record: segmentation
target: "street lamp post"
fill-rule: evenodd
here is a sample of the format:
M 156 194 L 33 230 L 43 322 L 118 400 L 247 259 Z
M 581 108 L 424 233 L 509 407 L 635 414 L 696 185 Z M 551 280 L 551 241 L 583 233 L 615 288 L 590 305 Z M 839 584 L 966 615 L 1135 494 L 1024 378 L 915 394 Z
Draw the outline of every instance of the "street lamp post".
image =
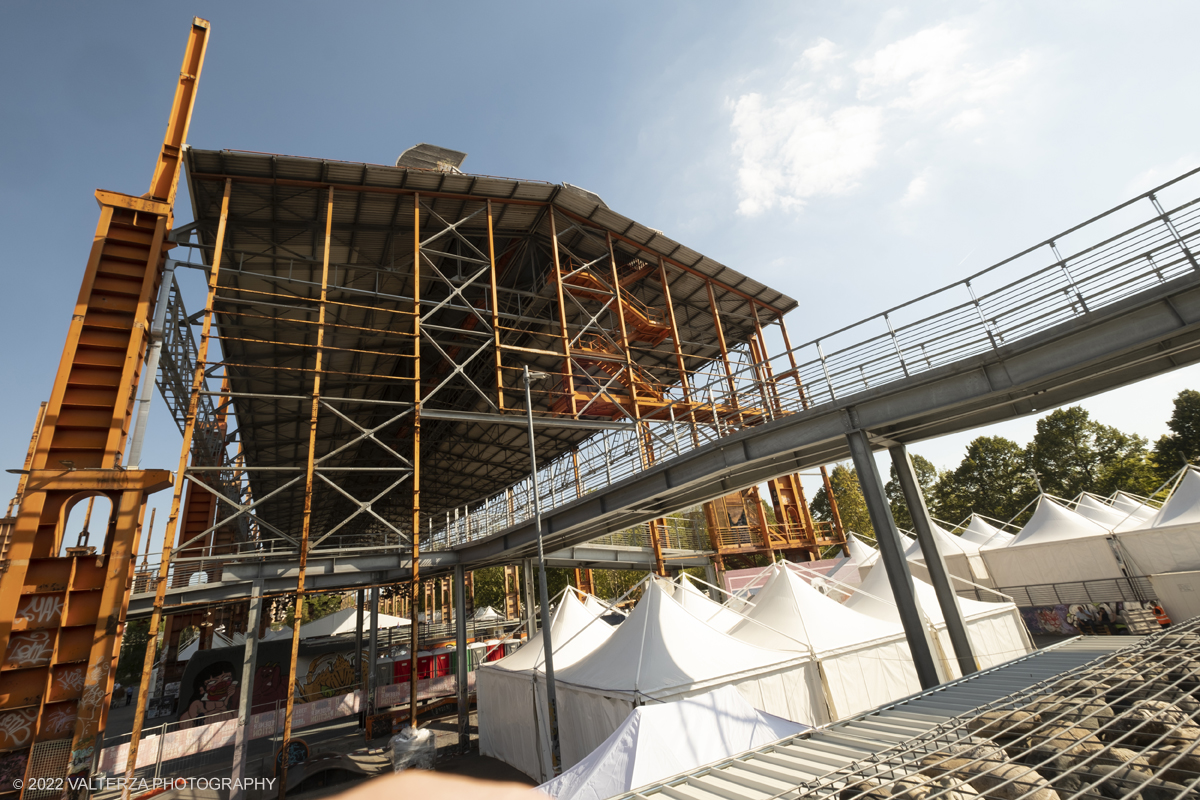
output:
M 531 394 L 531 377 L 545 378 L 550 376 L 544 373 L 531 373 L 527 364 L 523 371 L 531 466 L 531 474 L 539 568 L 539 594 L 540 612 L 547 692 L 547 699 L 553 775 L 558 776 L 561 772 L 561 761 L 557 709 L 550 622 L 547 577 L 542 536 L 542 519 L 537 474 L 537 464 Z

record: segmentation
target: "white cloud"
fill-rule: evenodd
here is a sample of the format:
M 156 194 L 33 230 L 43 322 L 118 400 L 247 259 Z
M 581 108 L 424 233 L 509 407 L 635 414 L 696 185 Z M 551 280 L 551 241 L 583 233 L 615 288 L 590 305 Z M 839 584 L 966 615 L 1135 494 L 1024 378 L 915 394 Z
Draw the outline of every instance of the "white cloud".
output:
M 928 138 L 938 131 L 952 135 L 980 128 L 1000 113 L 1003 100 L 1014 93 L 1031 69 L 1033 59 L 1027 52 L 979 63 L 979 35 L 967 24 L 940 24 L 875 49 L 845 65 L 843 48 L 824 38 L 804 50 L 776 91 L 745 93 L 731 102 L 733 149 L 739 163 L 737 175 L 740 215 L 754 216 L 775 208 L 797 211 L 812 197 L 846 194 L 860 185 L 888 147 L 901 147 L 905 129 L 918 122 L 919 135 Z M 921 176 L 909 185 L 904 201 L 917 200 L 928 186 Z
M 827 39 L 821 37 L 816 44 L 803 52 L 801 58 L 805 61 L 814 69 L 821 69 L 840 57 L 841 53 L 835 44 Z
M 865 171 L 874 165 L 880 148 L 881 109 L 864 106 L 850 106 L 827 112 L 823 103 L 814 99 L 784 99 L 771 104 L 761 94 L 753 93 L 740 97 L 734 105 L 732 126 L 735 134 L 735 151 L 740 160 L 738 175 L 741 199 L 738 212 L 752 217 L 778 205 L 785 209 L 799 209 L 810 196 L 842 194 L 854 188 Z
M 929 186 L 929 181 L 925 175 L 918 175 L 910 181 L 906 191 L 900 202 L 904 205 L 909 205 L 918 201 L 927 194 Z

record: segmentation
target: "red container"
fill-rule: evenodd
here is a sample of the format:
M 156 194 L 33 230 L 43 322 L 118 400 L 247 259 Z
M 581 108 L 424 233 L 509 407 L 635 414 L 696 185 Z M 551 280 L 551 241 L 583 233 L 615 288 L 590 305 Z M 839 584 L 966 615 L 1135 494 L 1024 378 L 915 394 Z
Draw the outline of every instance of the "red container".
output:
M 433 677 L 433 673 L 434 659 L 433 654 L 427 651 L 418 651 L 418 680 L 426 680 Z
M 487 650 L 487 655 L 485 661 L 490 662 L 497 661 L 504 657 L 504 648 L 501 644 L 500 640 L 489 640 L 486 642 Z
M 409 682 L 411 673 L 411 663 L 406 657 L 402 660 L 398 660 L 394 662 L 394 683 L 405 683 Z
M 454 648 L 446 647 L 438 648 L 433 651 L 434 664 L 433 677 L 440 677 L 451 675 L 450 666 L 450 654 Z

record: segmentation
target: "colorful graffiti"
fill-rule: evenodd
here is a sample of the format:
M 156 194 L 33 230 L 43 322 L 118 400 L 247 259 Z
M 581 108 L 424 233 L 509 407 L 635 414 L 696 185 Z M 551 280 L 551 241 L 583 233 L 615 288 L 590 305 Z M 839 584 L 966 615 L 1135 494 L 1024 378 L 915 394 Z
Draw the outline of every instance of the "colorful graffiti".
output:
M 1149 609 L 1154 601 L 1136 602 L 1115 601 L 1113 602 L 1065 604 L 1020 608 L 1022 615 L 1030 631 L 1035 634 L 1073 636 L 1082 634 L 1091 635 L 1123 635 L 1130 632 L 1124 613 L 1130 609 Z

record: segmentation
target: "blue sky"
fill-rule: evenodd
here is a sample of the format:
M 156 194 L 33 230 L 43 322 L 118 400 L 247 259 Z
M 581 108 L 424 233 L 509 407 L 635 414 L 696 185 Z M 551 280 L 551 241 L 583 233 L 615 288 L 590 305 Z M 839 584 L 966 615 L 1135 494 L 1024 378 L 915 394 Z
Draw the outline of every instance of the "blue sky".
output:
M 1200 77 L 1192 39 L 1200 24 L 1200 6 L 1184 2 L 782 3 L 215 3 L 58 4 L 10 2 L 0 8 L 0 224 L 7 282 L 0 299 L 0 333 L 7 342 L 0 442 L 8 467 L 19 467 L 38 403 L 50 389 L 97 216 L 94 189 L 144 193 L 163 131 L 192 13 L 212 20 L 212 33 L 189 139 L 193 145 L 389 163 L 409 145 L 426 141 L 468 151 L 466 171 L 577 184 L 601 194 L 612 207 L 801 300 L 788 322 L 795 340 L 805 340 L 962 277 L 1199 164 L 1192 88 Z M 1186 370 L 1088 401 L 1100 420 L 1151 437 L 1161 434 L 1176 391 L 1200 385 L 1200 372 Z M 144 465 L 176 468 L 179 436 L 157 405 Z M 956 465 L 969 434 L 915 447 L 944 468 Z M 991 429 L 1025 442 L 1034 428 L 1030 418 Z

